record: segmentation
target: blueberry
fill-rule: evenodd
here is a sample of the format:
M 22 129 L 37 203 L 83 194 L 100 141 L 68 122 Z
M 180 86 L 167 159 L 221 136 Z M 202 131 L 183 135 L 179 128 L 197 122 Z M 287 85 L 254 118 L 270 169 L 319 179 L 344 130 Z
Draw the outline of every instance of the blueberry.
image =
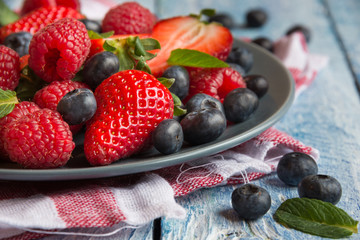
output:
M 244 77 L 244 80 L 246 84 L 246 87 L 251 90 L 260 98 L 265 95 L 268 90 L 269 86 L 269 84 L 267 80 L 264 76 L 258 75 L 249 75 Z
M 4 45 L 16 51 L 19 55 L 21 57 L 25 55 L 29 54 L 29 45 L 31 40 L 33 36 L 31 33 L 27 32 L 17 32 L 9 35 L 4 39 Z
M 289 29 L 286 33 L 286 35 L 289 35 L 295 32 L 302 32 L 304 36 L 307 43 L 309 43 L 311 39 L 311 30 L 307 27 L 303 25 L 299 24 L 295 25 Z
M 298 186 L 298 193 L 301 198 L 303 197 L 321 200 L 327 202 L 334 204 L 334 205 L 338 203 L 341 197 L 342 193 L 342 189 L 341 185 L 338 180 L 330 176 L 326 175 L 311 175 L 304 177 L 301 181 Z
M 152 138 L 154 147 L 160 152 L 164 154 L 171 154 L 177 152 L 181 149 L 183 142 L 184 138 L 182 128 L 179 122 L 173 119 L 166 119 L 159 123 L 159 124 L 155 129 L 152 134 Z
M 233 208 L 236 211 L 240 218 L 247 220 L 253 220 L 257 219 L 267 213 L 270 208 L 271 204 L 271 198 L 268 192 L 263 188 L 253 184 L 245 184 L 235 189 L 232 193 L 231 200 Z
M 255 111 L 259 105 L 259 101 L 257 96 L 254 92 L 247 88 L 237 88 L 228 93 L 224 100 L 223 104 L 224 106 L 226 118 L 228 120 L 235 123 L 239 123 L 244 121 L 248 119 Z
M 221 111 L 215 108 L 208 108 L 197 111 L 188 113 L 181 121 L 180 123 L 182 127 L 184 135 L 184 140 L 193 145 L 197 145 L 210 142 L 216 139 L 225 131 L 226 127 L 226 121 L 225 117 Z
M 239 64 L 233 63 L 228 63 L 229 67 L 230 67 L 239 73 L 240 73 L 241 76 L 245 76 L 246 74 L 246 73 L 243 67 L 242 68 Z
M 235 27 L 235 23 L 233 19 L 229 14 L 225 13 L 221 13 L 214 15 L 210 17 L 209 16 L 208 22 L 216 22 L 221 24 L 225 27 L 231 29 Z
M 247 27 L 251 27 L 251 28 L 255 27 L 259 27 L 263 26 L 266 22 L 268 18 L 268 16 L 266 12 L 262 9 L 253 9 L 249 11 L 246 14 Z
M 231 63 L 235 63 L 239 65 L 244 69 L 245 73 L 248 73 L 250 70 L 252 68 L 254 59 L 253 58 L 253 54 L 248 50 L 244 48 L 238 47 L 240 48 L 233 48 L 229 54 L 228 58 L 227 58 L 226 62 Z
M 170 92 L 171 92 L 178 96 L 181 100 L 185 98 L 188 94 L 189 90 L 189 74 L 187 70 L 184 67 L 175 65 L 171 66 L 165 70 L 162 76 L 162 77 L 169 78 L 174 78 L 175 80 L 174 84 L 169 88 Z
M 83 81 L 87 84 L 93 89 L 94 89 L 104 80 L 119 71 L 120 66 L 118 57 L 112 53 L 107 51 L 103 51 L 92 56 L 85 64 L 83 70 Z
M 189 99 L 185 106 L 188 113 L 201 110 L 201 109 L 214 108 L 218 109 L 219 110 L 225 115 L 225 111 L 222 103 L 217 99 L 213 97 L 203 93 L 198 93 Z
M 304 153 L 298 152 L 292 152 L 284 155 L 280 160 L 277 167 L 277 174 L 280 180 L 289 185 L 293 186 L 297 186 L 302 179 L 307 176 L 317 174 L 318 170 L 317 164 L 314 159 L 310 156 Z
M 103 32 L 102 31 L 101 25 L 98 21 L 87 19 L 80 19 L 81 22 L 84 23 L 85 26 L 87 30 L 89 30 L 99 33 Z
M 253 43 L 269 51 L 269 52 L 273 52 L 274 50 L 273 41 L 268 38 L 264 37 L 259 37 L 254 39 L 253 38 L 252 43 Z
M 86 88 L 80 88 L 69 92 L 60 100 L 57 106 L 57 110 L 62 116 L 64 120 L 70 125 L 74 125 L 83 123 L 90 119 L 94 114 L 96 112 L 97 106 L 96 100 L 92 91 Z

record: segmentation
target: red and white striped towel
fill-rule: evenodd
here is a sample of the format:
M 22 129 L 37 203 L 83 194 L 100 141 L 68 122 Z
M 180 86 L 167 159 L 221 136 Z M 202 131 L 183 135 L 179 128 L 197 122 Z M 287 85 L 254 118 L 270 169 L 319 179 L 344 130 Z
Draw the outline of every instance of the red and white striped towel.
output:
M 0 182 L 0 238 L 21 239 L 33 239 L 46 234 L 65 234 L 91 236 L 107 236 L 118 232 L 125 228 L 133 228 L 148 223 L 157 218 L 163 216 L 170 218 L 183 218 L 187 213 L 176 201 L 176 197 L 183 196 L 200 188 L 211 187 L 227 184 L 241 183 L 253 180 L 275 171 L 279 159 L 287 152 L 298 151 L 312 155 L 314 159 L 319 160 L 319 154 L 317 150 L 298 141 L 285 133 L 279 131 L 274 128 L 270 128 L 258 136 L 238 146 L 215 155 L 201 158 L 187 163 L 145 173 L 102 179 L 61 182 L 14 182 L 6 181 Z M 310 54 L 307 49 L 303 36 L 299 32 L 275 42 L 275 53 L 289 69 L 295 78 L 297 93 L 309 86 L 319 70 L 326 65 L 327 58 Z M 89 233 L 88 229 L 101 229 L 95 233 Z M 76 232 L 71 231 L 76 228 Z

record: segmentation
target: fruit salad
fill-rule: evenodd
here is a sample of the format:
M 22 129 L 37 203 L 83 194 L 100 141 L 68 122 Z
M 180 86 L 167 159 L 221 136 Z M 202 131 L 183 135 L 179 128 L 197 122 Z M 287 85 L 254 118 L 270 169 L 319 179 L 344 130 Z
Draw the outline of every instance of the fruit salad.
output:
M 64 166 L 70 161 L 75 146 L 74 137 L 80 133 L 84 133 L 83 151 L 90 166 L 108 165 L 153 147 L 160 154 L 172 154 L 180 151 L 183 146 L 199 145 L 213 141 L 222 135 L 228 125 L 247 121 L 258 108 L 260 98 L 267 92 L 268 82 L 262 75 L 247 75 L 253 64 L 252 53 L 242 48 L 233 48 L 233 37 L 228 25 L 217 23 L 212 9 L 206 9 L 197 15 L 179 16 L 160 20 L 150 11 L 136 2 L 127 2 L 111 8 L 101 22 L 88 19 L 82 14 L 79 1 L 53 1 L 48 4 L 34 5 L 31 0 L 25 0 L 18 18 L 0 27 L 0 154 L 2 161 L 11 161 L 25 168 L 55 168 Z

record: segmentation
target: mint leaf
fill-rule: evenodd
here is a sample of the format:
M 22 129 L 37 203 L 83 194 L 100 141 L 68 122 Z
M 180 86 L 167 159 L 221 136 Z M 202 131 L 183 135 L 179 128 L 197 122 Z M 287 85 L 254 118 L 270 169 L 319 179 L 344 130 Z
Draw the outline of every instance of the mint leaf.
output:
M 358 221 L 353 219 L 343 210 L 330 203 L 321 201 L 316 199 L 300 198 L 292 198 L 294 199 L 289 199 L 282 203 L 280 207 L 276 211 L 273 218 L 279 223 L 287 227 L 296 229 L 303 232 L 322 237 L 333 238 L 341 238 L 352 235 L 352 233 L 357 233 L 357 229 Z
M 2 90 L 0 87 L 0 118 L 4 117 L 8 114 L 11 113 L 15 106 L 18 102 L 18 100 L 16 96 L 16 92 L 14 91 L 6 90 Z
M 4 2 L 5 1 L 0 0 L 0 25 L 3 26 L 8 24 L 14 22 L 19 19 L 19 16 L 8 7 Z
M 111 37 L 114 33 L 114 31 L 107 32 L 103 33 L 98 33 L 91 30 L 88 30 L 88 35 L 91 40 L 96 39 L 102 39 Z
M 206 53 L 195 50 L 185 49 L 176 49 L 171 52 L 170 58 L 167 61 L 169 65 L 177 65 L 190 67 L 211 68 L 217 68 L 228 67 L 228 64 L 222 61 L 217 58 Z

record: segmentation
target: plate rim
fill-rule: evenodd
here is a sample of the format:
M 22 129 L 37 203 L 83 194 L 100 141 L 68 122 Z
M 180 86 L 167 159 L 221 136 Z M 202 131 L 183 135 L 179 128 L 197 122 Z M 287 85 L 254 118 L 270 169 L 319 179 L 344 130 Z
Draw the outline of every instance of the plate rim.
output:
M 188 157 L 195 154 L 184 152 L 186 153 L 172 161 L 168 159 L 175 155 L 163 155 L 155 161 L 148 161 L 145 169 L 143 163 L 135 161 L 130 164 L 133 170 L 129 170 L 128 164 L 112 164 L 105 166 L 92 166 L 80 168 L 67 168 L 45 169 L 20 169 L 0 168 L 0 180 L 12 180 L 21 181 L 25 180 L 30 181 L 55 181 L 74 180 L 93 179 L 126 175 L 142 172 L 155 170 L 179 164 L 202 157 L 209 156 L 233 147 L 250 139 L 266 130 L 275 124 L 290 108 L 295 98 L 295 83 L 291 74 L 288 70 L 278 58 L 270 52 L 252 43 L 244 41 L 240 39 L 234 39 L 234 45 L 237 44 L 244 45 L 250 48 L 253 48 L 262 54 L 266 55 L 276 62 L 281 65 L 286 74 L 289 81 L 290 88 L 287 96 L 283 103 L 277 110 L 273 112 L 271 116 L 262 122 L 260 126 L 250 128 L 239 134 L 226 139 L 214 145 L 210 143 L 204 147 L 199 148 L 196 153 L 197 157 L 190 159 Z M 113 171 L 116 169 L 123 169 L 127 170 L 126 173 L 119 172 L 117 173 Z

